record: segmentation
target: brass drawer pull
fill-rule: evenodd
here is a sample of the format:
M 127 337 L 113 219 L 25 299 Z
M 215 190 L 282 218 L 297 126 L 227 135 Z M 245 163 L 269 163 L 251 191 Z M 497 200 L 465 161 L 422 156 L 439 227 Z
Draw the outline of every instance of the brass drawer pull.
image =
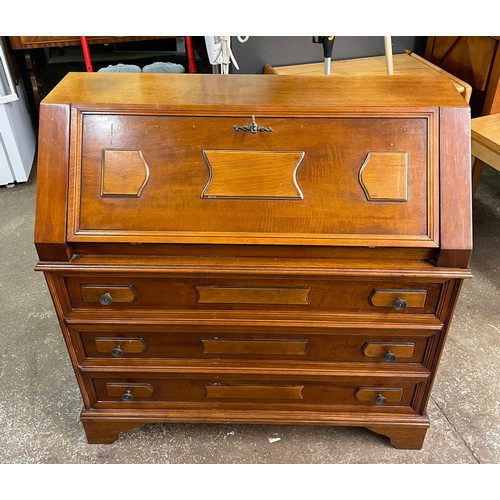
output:
M 233 127 L 235 131 L 248 131 L 252 133 L 252 134 L 256 134 L 258 132 L 273 132 L 273 129 L 270 127 L 262 127 L 257 125 L 255 120 L 255 116 L 252 116 L 252 121 L 250 125 L 240 126 L 238 126 L 234 125 Z

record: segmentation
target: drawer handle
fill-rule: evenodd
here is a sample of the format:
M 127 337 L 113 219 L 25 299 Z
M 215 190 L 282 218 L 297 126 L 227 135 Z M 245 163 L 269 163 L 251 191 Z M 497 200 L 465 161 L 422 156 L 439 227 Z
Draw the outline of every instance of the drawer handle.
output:
M 109 292 L 105 292 L 107 293 L 102 294 L 99 299 L 99 303 L 104 306 L 107 306 L 112 304 L 113 300 L 111 295 Z
M 393 305 L 394 309 L 400 311 L 404 310 L 407 306 L 407 302 L 405 300 L 398 298 L 394 301 Z
M 133 399 L 133 395 L 131 392 L 131 390 L 127 390 L 122 394 L 121 399 L 124 401 L 132 401 Z
M 362 354 L 369 358 L 383 359 L 385 361 L 395 361 L 396 359 L 411 359 L 415 354 L 415 342 L 367 342 L 362 349 Z
M 235 131 L 248 131 L 252 133 L 252 134 L 256 134 L 258 132 L 273 132 L 273 129 L 270 127 L 262 127 L 257 125 L 255 120 L 255 116 L 252 116 L 252 121 L 250 125 L 240 126 L 238 126 L 234 125 L 233 127 Z
M 385 361 L 391 362 L 395 361 L 396 357 L 397 356 L 390 351 L 389 351 L 385 353 L 383 357 Z
M 140 338 L 112 337 L 96 337 L 94 340 L 96 352 L 102 354 L 110 354 L 114 357 L 121 357 L 127 354 L 136 354 L 145 352 L 147 347 L 144 339 Z
M 154 393 L 154 389 L 150 384 L 138 383 L 107 383 L 106 386 L 107 392 L 110 397 L 118 397 L 125 401 L 132 401 L 135 397 L 142 398 L 148 398 L 152 397 Z
M 377 387 L 360 387 L 355 391 L 354 395 L 357 400 L 364 403 L 371 404 L 375 403 L 377 405 L 381 406 L 390 403 L 399 403 L 402 401 L 404 390 L 403 388 Z
M 132 285 L 104 285 L 82 284 L 80 286 L 82 301 L 89 303 L 99 303 L 102 305 L 109 305 L 112 303 L 130 303 L 137 300 L 137 293 Z
M 111 350 L 111 355 L 116 358 L 121 357 L 122 357 L 124 353 L 122 349 L 118 346 L 117 346 L 112 349 Z

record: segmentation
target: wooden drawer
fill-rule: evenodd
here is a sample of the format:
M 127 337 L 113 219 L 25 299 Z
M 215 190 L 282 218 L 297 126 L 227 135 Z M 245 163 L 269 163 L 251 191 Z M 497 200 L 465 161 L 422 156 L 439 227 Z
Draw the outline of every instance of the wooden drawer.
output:
M 71 310 L 127 311 L 140 310 L 188 310 L 192 311 L 215 310 L 246 310 L 284 312 L 378 313 L 417 314 L 435 314 L 442 286 L 441 282 L 434 283 L 379 280 L 365 281 L 360 279 L 274 278 L 239 278 L 201 277 L 179 278 L 124 276 L 90 274 L 83 276 L 68 276 L 63 279 L 67 289 Z
M 75 162 L 77 173 L 69 208 L 68 241 L 92 241 L 240 243 L 405 246 L 438 247 L 437 158 L 432 152 L 437 130 L 432 110 L 397 115 L 365 110 L 363 115 L 319 117 L 258 116 L 255 122 L 260 131 L 244 130 L 252 124 L 252 114 L 219 117 L 112 114 L 85 112 L 78 115 Z
M 188 377 L 174 374 L 170 377 L 163 377 L 95 375 L 89 380 L 90 388 L 94 398 L 93 404 L 94 408 L 105 407 L 124 408 L 131 407 L 172 407 L 190 403 L 196 404 L 203 403 L 204 407 L 225 405 L 247 407 L 267 407 L 288 405 L 295 408 L 328 405 L 348 406 L 361 409 L 411 406 L 416 390 L 424 378 L 410 377 L 339 377 L 297 378 L 257 377 L 194 375 Z
M 71 328 L 75 345 L 82 344 L 82 361 L 105 360 L 118 364 L 137 359 L 147 360 L 179 358 L 194 359 L 248 359 L 310 361 L 391 363 L 422 363 L 430 340 L 439 332 L 428 330 L 383 329 L 365 330 L 347 329 L 331 330 L 327 333 L 323 332 L 310 332 L 293 329 L 282 331 L 252 329 L 245 331 L 221 327 L 214 329 L 195 327 L 179 329 L 158 326 L 126 325 L 119 326 L 113 325 L 82 325 Z

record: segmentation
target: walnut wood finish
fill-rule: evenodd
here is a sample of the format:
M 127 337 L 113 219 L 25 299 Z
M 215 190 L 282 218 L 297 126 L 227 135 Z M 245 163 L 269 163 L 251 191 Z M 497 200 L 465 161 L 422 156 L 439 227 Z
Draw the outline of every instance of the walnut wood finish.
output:
M 457 188 L 456 179 L 468 170 L 468 108 L 450 83 L 441 78 L 394 77 L 350 78 L 190 75 L 93 74 L 69 74 L 41 104 L 39 174 L 35 239 L 40 260 L 37 269 L 44 272 L 84 401 L 81 418 L 89 443 L 111 443 L 122 433 L 150 422 L 211 422 L 305 424 L 364 426 L 390 439 L 394 447 L 420 449 L 429 423 L 425 410 L 461 284 L 470 274 L 467 265 L 471 250 L 470 195 L 467 185 Z M 240 128 L 255 119 L 256 127 Z

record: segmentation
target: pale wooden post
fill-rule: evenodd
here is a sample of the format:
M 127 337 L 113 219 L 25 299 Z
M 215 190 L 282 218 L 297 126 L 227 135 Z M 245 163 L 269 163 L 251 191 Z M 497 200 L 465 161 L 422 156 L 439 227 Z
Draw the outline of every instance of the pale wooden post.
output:
M 392 37 L 390 36 L 384 36 L 385 56 L 386 56 L 387 74 L 389 75 L 393 75 L 394 73 L 393 64 L 392 43 Z

